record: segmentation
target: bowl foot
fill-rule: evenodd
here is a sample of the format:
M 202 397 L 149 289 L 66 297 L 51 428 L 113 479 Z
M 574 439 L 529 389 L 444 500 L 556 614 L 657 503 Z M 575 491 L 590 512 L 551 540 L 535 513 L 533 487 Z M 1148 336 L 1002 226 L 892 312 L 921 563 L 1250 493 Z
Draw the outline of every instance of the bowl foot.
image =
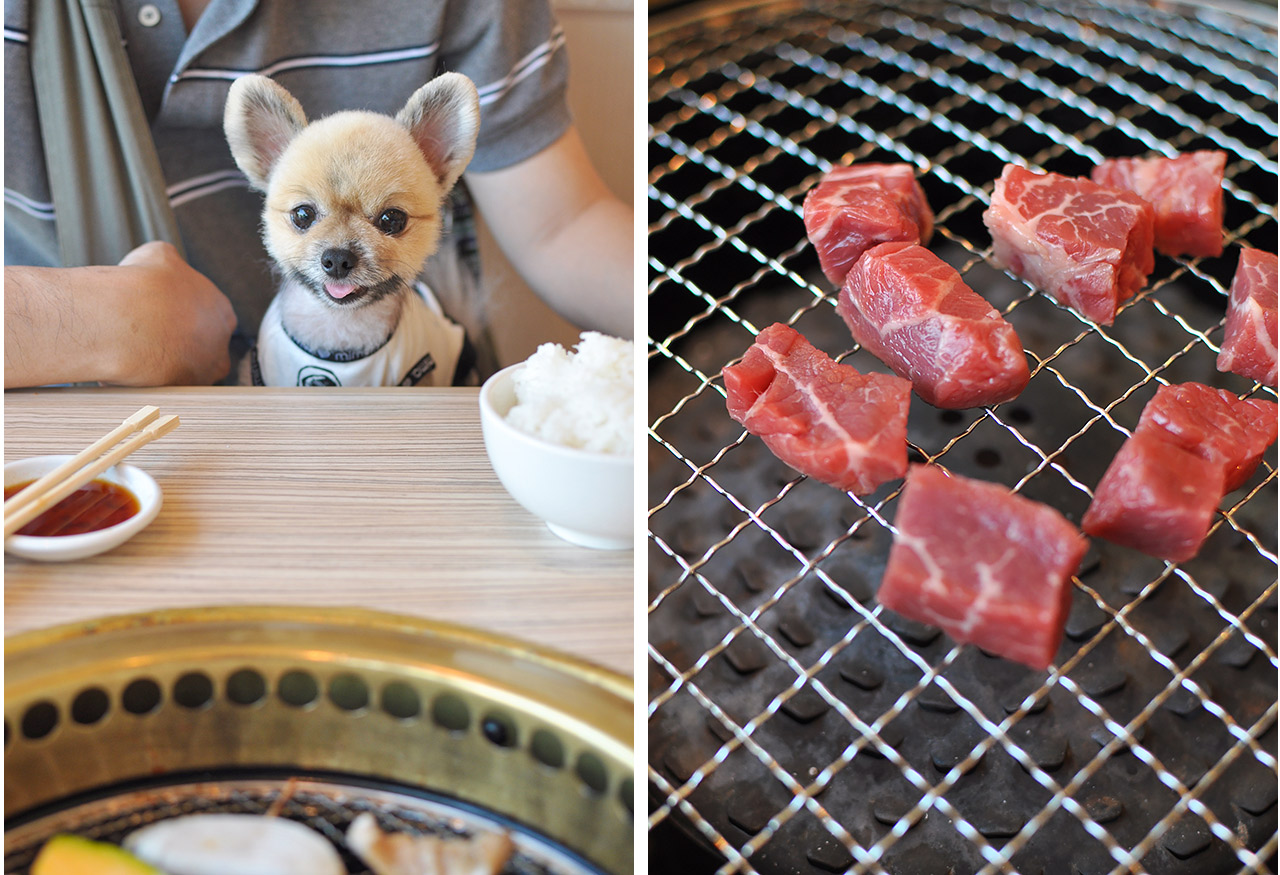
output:
M 562 539 L 574 544 L 594 549 L 607 550 L 620 550 L 632 548 L 632 542 L 630 537 L 621 538 L 604 536 L 583 532 L 547 522 L 547 527 L 551 532 Z

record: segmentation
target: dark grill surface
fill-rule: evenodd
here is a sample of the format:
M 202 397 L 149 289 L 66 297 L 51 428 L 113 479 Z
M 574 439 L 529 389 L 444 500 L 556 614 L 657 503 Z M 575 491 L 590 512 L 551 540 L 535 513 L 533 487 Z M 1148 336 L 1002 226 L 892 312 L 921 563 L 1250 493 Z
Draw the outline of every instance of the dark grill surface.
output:
M 888 370 L 851 341 L 801 224 L 802 198 L 828 168 L 855 161 L 911 162 L 938 218 L 931 247 L 1008 318 L 1023 341 L 1034 376 L 1021 398 L 995 408 L 943 412 L 913 398 L 908 431 L 911 459 L 1008 486 L 1079 521 L 1101 474 L 1159 385 L 1193 380 L 1274 401 L 1275 391 L 1215 370 L 1228 289 L 1242 245 L 1277 251 L 1276 31 L 1221 13 L 1118 4 L 796 4 L 685 8 L 652 22 L 649 70 L 649 774 L 654 858 L 680 857 L 687 871 L 786 873 L 1268 873 L 1276 871 L 1276 449 L 1246 486 L 1227 497 L 1201 555 L 1178 566 L 1096 540 L 1077 575 L 1065 640 L 1050 672 L 1033 672 L 889 613 L 874 600 L 892 537 L 900 481 L 859 499 L 796 474 L 726 415 L 720 368 L 742 356 L 759 328 L 787 321 L 823 350 L 863 371 Z M 1225 254 L 1211 259 L 1157 258 L 1149 283 L 1108 328 L 1092 324 L 989 264 L 991 240 L 980 219 L 1005 162 L 1082 176 L 1101 158 L 1204 149 L 1226 150 Z

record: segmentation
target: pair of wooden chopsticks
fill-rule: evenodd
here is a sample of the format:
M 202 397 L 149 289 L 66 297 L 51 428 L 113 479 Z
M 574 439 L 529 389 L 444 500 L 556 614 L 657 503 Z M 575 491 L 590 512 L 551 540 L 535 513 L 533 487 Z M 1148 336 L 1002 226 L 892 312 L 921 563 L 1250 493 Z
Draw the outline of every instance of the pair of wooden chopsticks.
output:
M 32 483 L 3 503 L 4 535 L 6 539 L 25 524 L 53 506 L 144 445 L 174 430 L 180 424 L 178 415 L 159 416 L 159 409 L 154 406 L 145 406 L 126 419 L 116 428 L 56 468 Z

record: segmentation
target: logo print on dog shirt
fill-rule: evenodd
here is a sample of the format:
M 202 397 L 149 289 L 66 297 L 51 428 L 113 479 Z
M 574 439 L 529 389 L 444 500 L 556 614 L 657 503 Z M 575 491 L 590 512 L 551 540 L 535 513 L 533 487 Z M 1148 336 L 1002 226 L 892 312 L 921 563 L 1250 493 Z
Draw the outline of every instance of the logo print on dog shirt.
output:
M 310 387 L 319 386 L 342 386 L 341 382 L 333 372 L 325 368 L 313 365 L 308 365 L 299 369 L 297 385 Z

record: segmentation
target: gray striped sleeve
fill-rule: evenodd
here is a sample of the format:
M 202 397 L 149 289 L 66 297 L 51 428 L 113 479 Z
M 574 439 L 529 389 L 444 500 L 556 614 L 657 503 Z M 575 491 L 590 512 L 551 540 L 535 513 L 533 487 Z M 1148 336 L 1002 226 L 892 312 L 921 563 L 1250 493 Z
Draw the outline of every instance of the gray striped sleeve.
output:
M 480 92 L 483 124 L 470 170 L 480 172 L 503 168 L 536 154 L 560 137 L 571 123 L 565 94 L 568 72 L 563 33 L 546 2 L 488 0 L 450 4 L 443 23 L 441 43 L 441 69 L 460 71 L 474 80 Z

